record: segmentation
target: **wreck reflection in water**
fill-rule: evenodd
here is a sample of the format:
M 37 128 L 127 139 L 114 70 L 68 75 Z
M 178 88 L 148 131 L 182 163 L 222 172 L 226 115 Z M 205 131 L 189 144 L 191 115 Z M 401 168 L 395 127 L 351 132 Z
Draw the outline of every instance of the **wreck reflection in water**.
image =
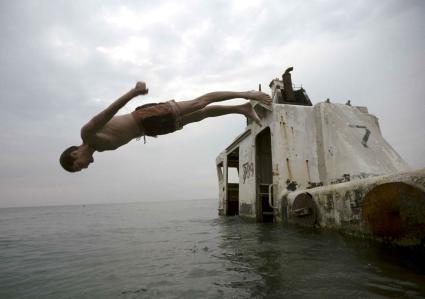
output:
M 221 259 L 227 262 L 227 271 L 233 272 L 233 279 L 221 283 L 223 287 L 236 289 L 238 294 L 258 298 L 282 298 L 286 297 L 315 298 L 331 298 L 354 297 L 364 298 L 375 297 L 394 297 L 407 296 L 413 298 L 425 296 L 425 264 L 424 253 L 407 250 L 393 249 L 374 243 L 369 243 L 332 232 L 326 232 L 296 227 L 284 227 L 274 224 L 258 224 L 246 221 L 238 217 L 219 218 L 221 241 L 218 247 L 222 249 Z

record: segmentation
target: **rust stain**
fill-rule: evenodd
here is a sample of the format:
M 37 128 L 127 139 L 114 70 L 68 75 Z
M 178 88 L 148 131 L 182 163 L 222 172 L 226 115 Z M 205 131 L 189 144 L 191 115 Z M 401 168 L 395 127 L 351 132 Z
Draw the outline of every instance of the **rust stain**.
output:
M 306 162 L 306 166 L 307 174 L 308 182 L 311 182 L 311 179 L 309 165 L 309 160 L 305 160 Z
M 373 234 L 381 237 L 400 238 L 416 238 L 421 239 L 425 238 L 425 193 L 421 190 L 405 183 L 397 182 L 393 182 L 380 185 L 371 190 L 365 197 L 363 204 L 362 214 L 365 222 Z
M 278 167 L 278 164 L 276 164 L 275 166 L 276 170 L 275 168 L 272 172 L 273 177 L 274 176 L 279 176 L 280 175 Z
M 292 180 L 292 174 L 290 164 L 289 158 L 287 158 L 286 161 L 287 166 L 288 174 L 289 179 Z

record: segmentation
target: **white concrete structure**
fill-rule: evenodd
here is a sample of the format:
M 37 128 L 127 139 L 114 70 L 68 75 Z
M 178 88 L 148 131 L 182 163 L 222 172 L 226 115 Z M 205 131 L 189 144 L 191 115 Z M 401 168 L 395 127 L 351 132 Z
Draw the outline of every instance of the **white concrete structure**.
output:
M 280 221 L 291 221 L 306 225 L 327 227 L 329 222 L 322 219 L 329 216 L 321 209 L 323 202 L 319 200 L 320 186 L 328 186 L 333 190 L 337 190 L 341 183 L 359 181 L 360 186 L 366 186 L 370 177 L 384 176 L 407 171 L 409 167 L 381 135 L 377 117 L 368 113 L 367 107 L 358 107 L 347 104 L 338 104 L 327 101 L 313 106 L 303 88 L 293 91 L 290 73 L 291 69 L 287 69 L 282 80 L 274 79 L 270 84 L 273 101 L 272 110 L 258 104 L 254 107 L 262 120 L 262 126 L 252 123 L 248 123 L 245 131 L 232 142 L 216 159 L 219 182 L 219 215 L 241 215 L 254 218 L 259 222 Z M 357 224 L 363 231 L 368 231 L 359 213 L 352 212 L 346 220 Z M 229 171 L 232 167 L 238 170 L 239 183 L 228 183 Z M 295 197 L 300 194 L 305 197 L 294 203 Z M 425 185 L 423 181 L 420 190 L 423 198 Z M 332 224 L 339 223 L 336 215 Z M 362 197 L 356 200 L 363 201 L 367 194 Z M 425 217 L 425 197 L 423 210 Z M 344 188 L 351 188 L 345 183 Z M 317 199 L 312 195 L 317 193 Z

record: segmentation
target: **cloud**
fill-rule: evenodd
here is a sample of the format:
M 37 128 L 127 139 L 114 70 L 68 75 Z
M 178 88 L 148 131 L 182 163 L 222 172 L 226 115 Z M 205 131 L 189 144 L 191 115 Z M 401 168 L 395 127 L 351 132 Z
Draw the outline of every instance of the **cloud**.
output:
M 115 63 L 130 63 L 137 66 L 152 65 L 152 63 L 149 59 L 150 55 L 150 44 L 148 39 L 141 37 L 132 37 L 122 45 L 114 47 L 108 48 L 100 46 L 95 49 L 104 54 Z

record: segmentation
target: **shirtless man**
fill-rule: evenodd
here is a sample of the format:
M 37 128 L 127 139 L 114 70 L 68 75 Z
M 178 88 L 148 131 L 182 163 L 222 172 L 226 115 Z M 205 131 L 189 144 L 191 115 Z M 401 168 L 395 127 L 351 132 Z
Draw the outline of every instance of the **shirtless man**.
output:
M 271 105 L 271 99 L 267 94 L 255 91 L 241 92 L 220 91 L 208 93 L 193 100 L 177 102 L 173 100 L 164 103 L 154 104 L 147 104 L 139 107 L 132 113 L 116 116 L 114 115 L 132 99 L 139 95 L 145 95 L 149 92 L 144 82 L 138 82 L 135 87 L 115 101 L 111 105 L 91 119 L 81 130 L 82 145 L 72 146 L 65 150 L 60 157 L 60 163 L 64 169 L 70 172 L 76 172 L 88 167 L 90 163 L 94 162 L 93 155 L 95 151 L 114 150 L 135 138 L 142 136 L 156 136 L 171 133 L 190 123 L 197 122 L 205 118 L 231 114 L 242 114 L 260 124 L 260 120 L 250 103 L 234 106 L 223 106 L 215 105 L 206 107 L 212 103 L 237 98 L 241 98 L 258 101 L 266 105 Z

